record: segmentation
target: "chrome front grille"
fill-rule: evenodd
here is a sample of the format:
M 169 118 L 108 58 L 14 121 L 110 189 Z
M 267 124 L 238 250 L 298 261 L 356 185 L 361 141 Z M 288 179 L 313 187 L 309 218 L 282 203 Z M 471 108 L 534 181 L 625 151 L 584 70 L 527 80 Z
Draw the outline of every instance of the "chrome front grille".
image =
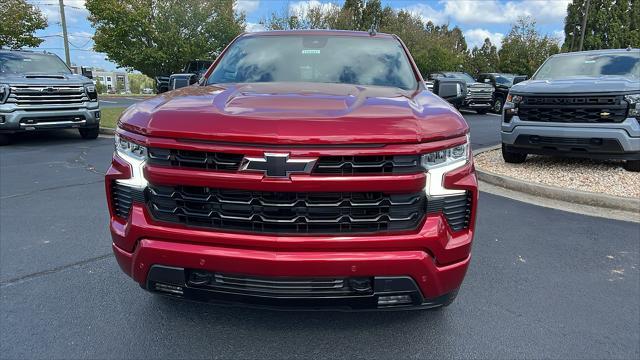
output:
M 467 97 L 470 99 L 483 100 L 491 100 L 493 96 L 493 90 L 491 89 L 484 89 L 486 88 L 479 89 L 469 88 L 469 93 Z
M 238 190 L 215 189 L 204 187 L 177 186 L 173 187 L 150 185 L 148 191 L 148 204 L 151 212 L 156 219 L 191 226 L 204 227 L 225 230 L 265 233 L 276 233 L 309 234 L 360 233 L 408 230 L 416 229 L 424 217 L 426 200 L 424 193 L 404 194 L 385 194 L 377 192 L 304 193 L 292 192 L 261 192 Z
M 82 85 L 76 86 L 50 86 L 44 85 L 40 86 L 30 85 L 12 85 L 6 103 L 11 103 L 15 104 L 19 107 L 39 107 L 55 105 L 68 105 L 77 106 L 89 100 Z

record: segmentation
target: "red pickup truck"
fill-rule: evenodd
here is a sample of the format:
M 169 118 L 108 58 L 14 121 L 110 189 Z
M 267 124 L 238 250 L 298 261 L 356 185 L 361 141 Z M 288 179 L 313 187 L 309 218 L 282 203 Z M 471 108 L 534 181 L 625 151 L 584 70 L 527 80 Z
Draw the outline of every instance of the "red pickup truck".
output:
M 380 309 L 437 308 L 450 304 L 456 296 L 469 265 L 478 193 L 466 122 L 454 108 L 425 88 L 420 74 L 405 45 L 395 35 L 340 31 L 280 31 L 244 34 L 235 39 L 216 60 L 198 84 L 159 95 L 128 108 L 119 119 L 113 161 L 105 176 L 114 254 L 122 270 L 148 291 L 165 295 L 219 303 L 284 308 L 327 309 Z

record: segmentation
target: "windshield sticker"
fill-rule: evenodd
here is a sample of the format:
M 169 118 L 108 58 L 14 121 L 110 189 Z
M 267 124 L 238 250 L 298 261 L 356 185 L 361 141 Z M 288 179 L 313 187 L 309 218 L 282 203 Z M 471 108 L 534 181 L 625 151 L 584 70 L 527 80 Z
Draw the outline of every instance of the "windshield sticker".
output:
M 321 53 L 319 49 L 304 49 L 303 51 L 302 49 L 302 54 L 314 54 L 316 55 Z

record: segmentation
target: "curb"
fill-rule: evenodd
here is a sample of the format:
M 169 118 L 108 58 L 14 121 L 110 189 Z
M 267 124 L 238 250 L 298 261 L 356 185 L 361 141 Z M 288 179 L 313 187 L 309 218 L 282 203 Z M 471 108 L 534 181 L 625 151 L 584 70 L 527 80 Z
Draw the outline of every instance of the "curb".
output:
M 567 202 L 618 210 L 636 212 L 640 212 L 640 199 L 620 197 L 576 190 L 567 189 L 540 184 L 532 183 L 482 170 L 476 166 L 476 172 L 478 179 L 487 183 L 507 189 L 554 200 L 559 200 Z M 499 148 L 501 146 L 494 146 L 474 151 L 474 155 Z
M 110 128 L 100 127 L 99 129 L 99 133 L 105 135 L 114 135 L 115 133 L 115 129 Z

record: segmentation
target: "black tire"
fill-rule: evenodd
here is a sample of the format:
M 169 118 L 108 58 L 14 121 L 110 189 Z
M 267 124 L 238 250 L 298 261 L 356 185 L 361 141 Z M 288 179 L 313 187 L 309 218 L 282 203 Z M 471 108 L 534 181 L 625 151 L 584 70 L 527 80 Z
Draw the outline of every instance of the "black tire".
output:
M 506 163 L 512 163 L 516 164 L 520 163 L 524 163 L 527 157 L 527 153 L 519 153 L 510 151 L 507 146 L 503 143 L 502 146 L 502 154 L 503 158 Z
M 78 130 L 80 134 L 83 139 L 95 139 L 98 137 L 99 133 L 99 127 L 95 127 L 93 128 L 82 128 Z
M 626 160 L 623 166 L 625 170 L 632 172 L 640 172 L 640 160 Z
M 497 97 L 494 102 L 492 111 L 495 113 L 499 114 L 503 111 L 502 110 L 504 103 L 502 98 L 501 97 Z
M 10 144 L 11 140 L 10 136 L 7 134 L 0 134 L 0 146 L 4 146 Z
M 477 114 L 482 115 L 486 114 L 488 111 L 488 109 L 478 109 L 476 110 Z

